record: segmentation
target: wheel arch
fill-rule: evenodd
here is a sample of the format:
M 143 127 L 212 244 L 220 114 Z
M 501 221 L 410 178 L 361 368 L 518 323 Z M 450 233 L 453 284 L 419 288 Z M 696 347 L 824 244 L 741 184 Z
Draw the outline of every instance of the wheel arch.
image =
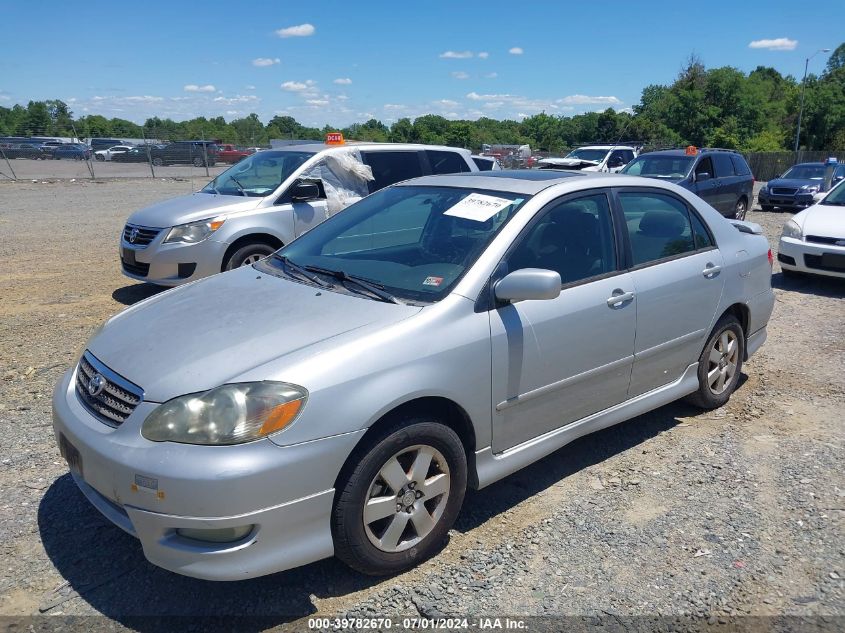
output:
M 372 424 L 362 436 L 342 467 L 335 483 L 336 488 L 358 461 L 360 455 L 367 450 L 385 429 L 410 416 L 430 416 L 438 420 L 457 434 L 461 441 L 467 458 L 467 486 L 474 489 L 478 487 L 478 480 L 475 460 L 476 440 L 475 431 L 471 420 L 465 409 L 455 401 L 443 396 L 421 396 L 397 405 L 385 413 Z
M 221 272 L 225 271 L 228 260 L 237 250 L 246 245 L 256 243 L 265 244 L 276 249 L 281 248 L 284 244 L 280 238 L 268 233 L 261 232 L 257 233 L 250 233 L 239 237 L 228 246 L 221 263 Z
M 731 305 L 722 313 L 716 323 L 727 315 L 733 315 L 740 323 L 745 341 L 747 343 L 749 333 L 748 331 L 750 319 L 750 310 L 746 304 L 737 302 Z M 746 352 L 745 350 L 743 361 L 748 360 L 747 353 L 747 345 L 745 345 Z

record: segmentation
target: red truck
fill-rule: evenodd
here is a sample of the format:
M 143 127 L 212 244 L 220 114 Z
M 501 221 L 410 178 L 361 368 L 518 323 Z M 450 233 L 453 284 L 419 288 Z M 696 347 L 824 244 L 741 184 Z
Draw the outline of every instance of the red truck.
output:
M 216 156 L 216 160 L 219 162 L 233 164 L 254 153 L 253 151 L 239 147 L 235 145 L 223 143 L 218 145 L 218 148 Z

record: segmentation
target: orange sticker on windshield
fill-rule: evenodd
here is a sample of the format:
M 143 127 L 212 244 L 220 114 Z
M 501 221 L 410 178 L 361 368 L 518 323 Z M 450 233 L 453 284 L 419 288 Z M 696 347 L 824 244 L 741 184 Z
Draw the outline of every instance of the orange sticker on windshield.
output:
M 428 286 L 434 286 L 436 287 L 441 285 L 443 281 L 442 277 L 433 276 L 429 276 L 423 281 L 423 285 Z

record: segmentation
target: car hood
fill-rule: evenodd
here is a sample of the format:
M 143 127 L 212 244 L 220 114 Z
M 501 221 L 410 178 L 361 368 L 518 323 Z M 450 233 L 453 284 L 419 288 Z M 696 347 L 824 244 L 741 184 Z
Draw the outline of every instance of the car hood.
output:
M 768 182 L 767 185 L 770 188 L 774 187 L 795 188 L 799 188 L 805 185 L 817 185 L 822 186 L 824 181 L 808 179 L 796 179 L 792 178 L 788 179 L 784 178 L 778 178 Z
M 542 164 L 547 165 L 553 165 L 557 168 L 562 169 L 566 169 L 581 170 L 585 168 L 594 167 L 598 166 L 601 163 L 598 161 L 594 161 L 577 158 L 557 158 L 555 159 L 545 159 L 541 161 Z
M 818 204 L 808 208 L 796 215 L 793 219 L 802 229 L 804 235 L 812 235 L 845 239 L 845 207 L 839 206 Z
M 293 353 L 367 326 L 383 328 L 418 313 L 423 308 L 381 302 L 321 289 L 261 273 L 250 267 L 243 267 L 164 292 L 127 309 L 110 319 L 89 342 L 87 349 L 109 368 L 142 388 L 147 401 L 162 402 L 177 396 L 202 391 L 233 381 L 250 370 Z
M 253 209 L 260 204 L 263 198 L 246 198 L 242 196 L 233 196 L 202 193 L 198 192 L 162 201 L 135 212 L 127 219 L 128 223 L 157 228 L 165 228 L 226 214 Z

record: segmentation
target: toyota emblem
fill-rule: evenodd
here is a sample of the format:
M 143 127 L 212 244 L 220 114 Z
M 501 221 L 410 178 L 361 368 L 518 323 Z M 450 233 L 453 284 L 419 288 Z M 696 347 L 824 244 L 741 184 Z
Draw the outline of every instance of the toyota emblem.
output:
M 137 227 L 133 227 L 130 231 L 128 239 L 129 242 L 134 244 L 138 236 L 139 232 L 139 231 Z
M 96 373 L 88 379 L 87 390 L 92 397 L 95 397 L 102 393 L 106 386 L 107 382 L 105 378 L 100 373 Z

